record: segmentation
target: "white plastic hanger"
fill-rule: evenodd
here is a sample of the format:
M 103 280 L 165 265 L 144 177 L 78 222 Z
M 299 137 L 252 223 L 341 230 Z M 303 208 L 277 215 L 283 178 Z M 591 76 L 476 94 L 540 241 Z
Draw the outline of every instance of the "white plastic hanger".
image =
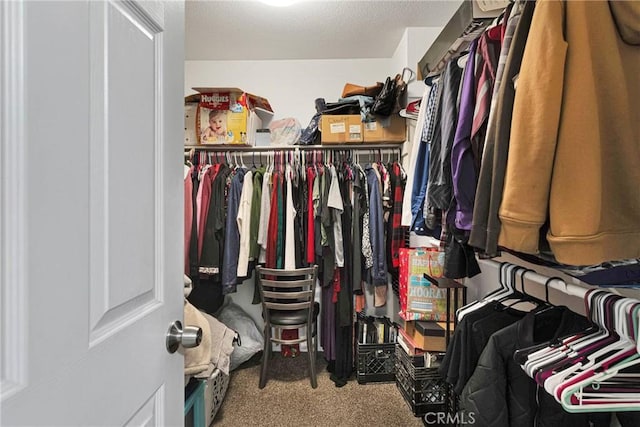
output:
M 557 362 L 567 358 L 567 352 L 570 351 L 570 346 L 571 341 L 576 341 L 577 334 L 564 338 L 559 345 L 556 343 L 545 347 L 529 354 L 526 361 L 522 367 L 530 377 L 535 378 L 536 372 L 540 369 L 544 370 L 545 366 L 549 366 L 550 367 Z M 589 316 L 592 321 L 597 315 L 591 314 L 592 310 L 589 310 L 590 314 Z M 598 329 L 596 333 L 601 334 L 601 329 Z M 589 307 L 594 307 L 590 303 Z
M 571 365 L 565 369 L 557 372 L 545 380 L 544 385 L 545 389 L 552 395 L 557 396 L 556 392 L 561 385 L 572 378 L 604 361 L 596 362 L 602 356 L 612 352 L 618 352 L 629 348 L 630 340 L 625 338 L 629 332 L 626 331 L 624 310 L 628 306 L 633 305 L 635 300 L 627 299 L 616 301 L 614 306 L 615 314 L 614 324 L 616 323 L 612 331 L 609 331 L 605 325 L 604 328 L 607 332 L 607 336 L 602 339 L 610 339 L 613 334 L 619 334 L 621 338 L 609 344 L 597 349 L 584 356 L 584 359 Z M 579 357 L 580 353 L 574 348 L 570 346 L 570 350 L 566 355 L 567 358 L 572 358 Z M 631 348 L 636 344 L 633 341 Z M 555 398 L 559 401 L 559 396 Z M 609 360 L 611 356 L 606 359 L 604 360 Z M 603 299 L 606 299 L 606 295 Z
M 529 354 L 527 360 L 523 366 L 523 368 L 530 377 L 534 377 L 535 371 L 548 363 L 552 363 L 566 357 L 566 352 L 573 348 L 581 348 L 606 336 L 606 331 L 601 327 L 594 332 L 585 334 L 575 334 L 560 341 L 560 345 L 554 344 L 555 345 L 545 347 Z M 596 324 L 601 325 L 605 318 L 599 319 L 599 313 L 601 310 L 593 300 L 598 295 L 602 296 L 605 292 L 593 290 L 587 293 L 585 297 L 589 313 L 590 320 Z
M 623 349 L 592 367 L 596 372 L 588 371 L 583 374 L 584 378 L 561 391 L 559 397 L 563 408 L 570 412 L 610 411 L 615 410 L 640 411 L 640 374 L 625 374 L 620 371 L 631 367 L 640 364 L 640 341 L 638 337 L 638 319 L 640 312 L 637 300 L 627 300 L 619 304 L 616 310 L 616 315 L 623 317 L 618 324 L 621 341 L 627 342 L 627 346 Z M 608 385 L 615 384 L 615 377 L 621 378 L 623 384 L 628 384 L 631 379 L 639 388 L 629 392 L 610 393 L 612 392 L 602 393 L 597 392 L 601 384 L 606 381 Z M 631 354 L 613 365 L 608 365 L 608 362 L 624 356 L 626 352 Z M 630 330 L 626 321 L 630 316 L 633 320 L 634 330 Z M 596 392 L 585 392 L 584 388 L 590 386 Z M 608 366 L 600 372 L 597 372 L 598 367 Z
M 521 273 L 521 277 L 523 280 L 527 270 L 523 267 L 508 263 L 502 263 L 499 268 L 499 280 L 500 288 L 490 293 L 478 301 L 475 301 L 462 307 L 457 311 L 456 315 L 459 322 L 467 314 L 480 308 L 492 302 L 500 300 L 516 294 L 515 283 L 515 279 L 518 273 Z

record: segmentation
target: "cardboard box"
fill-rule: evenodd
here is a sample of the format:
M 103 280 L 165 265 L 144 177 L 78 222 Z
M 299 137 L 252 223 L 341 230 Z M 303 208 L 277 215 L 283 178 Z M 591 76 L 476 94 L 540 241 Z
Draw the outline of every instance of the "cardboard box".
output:
M 328 144 L 362 143 L 363 139 L 362 126 L 360 115 L 322 115 L 321 120 L 321 144 Z
M 403 320 L 402 323 L 403 321 L 402 327 L 407 334 L 411 337 L 414 335 L 415 331 L 415 321 L 411 321 Z
M 446 324 L 426 321 L 417 321 L 414 336 L 414 340 L 419 348 L 431 351 L 446 351 Z
M 390 117 L 390 123 L 388 127 L 383 127 L 379 120 L 372 122 L 363 123 L 363 139 L 364 143 L 373 143 L 378 142 L 382 143 L 395 142 L 406 142 L 406 120 L 402 117 L 398 115 L 394 115 Z
M 185 106 L 185 145 L 194 145 L 198 144 L 198 135 L 196 131 L 196 127 L 198 107 L 198 103 L 186 103 Z
M 185 143 L 192 138 L 195 132 L 198 144 L 232 144 L 255 145 L 256 133 L 257 129 L 265 128 L 273 117 L 273 111 L 267 99 L 243 91 L 237 88 L 192 88 L 200 93 L 185 97 L 185 120 L 193 115 L 194 104 L 196 108 L 194 128 L 185 122 Z
M 442 322 L 422 321 L 404 321 L 403 328 L 406 335 L 410 337 L 412 342 L 416 348 L 427 351 L 446 351 L 446 323 Z

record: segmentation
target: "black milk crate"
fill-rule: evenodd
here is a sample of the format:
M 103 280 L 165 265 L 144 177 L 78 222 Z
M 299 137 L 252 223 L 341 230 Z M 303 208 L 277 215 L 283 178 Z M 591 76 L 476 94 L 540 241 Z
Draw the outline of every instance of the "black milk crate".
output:
M 395 349 L 395 343 L 366 344 L 358 343 L 357 348 L 357 380 L 359 384 L 378 382 L 393 382 L 395 378 L 395 366 L 396 362 Z
M 451 392 L 449 384 L 439 375 L 437 367 L 418 367 L 414 365 L 414 358 L 406 354 L 403 348 L 397 345 L 396 352 L 396 384 L 402 395 L 416 417 L 425 415 L 428 412 L 448 412 L 455 409 L 451 407 Z
M 425 368 L 425 358 L 424 354 L 413 356 L 408 355 L 404 348 L 398 345 L 396 351 L 396 359 L 402 362 L 402 363 L 412 378 L 420 378 L 420 375 L 425 373 L 429 369 L 438 368 L 446 353 L 440 352 L 430 352 L 428 353 L 431 359 L 431 365 L 429 368 Z

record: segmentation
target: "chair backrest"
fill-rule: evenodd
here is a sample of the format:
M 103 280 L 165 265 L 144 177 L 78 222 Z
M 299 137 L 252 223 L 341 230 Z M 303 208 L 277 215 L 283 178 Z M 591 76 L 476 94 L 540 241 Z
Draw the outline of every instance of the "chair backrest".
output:
M 312 267 L 290 270 L 272 269 L 260 267 L 256 267 L 256 278 L 263 306 L 265 321 L 269 322 L 269 310 L 291 311 L 305 309 L 309 309 L 309 321 L 311 318 L 314 300 L 318 266 L 315 265 Z

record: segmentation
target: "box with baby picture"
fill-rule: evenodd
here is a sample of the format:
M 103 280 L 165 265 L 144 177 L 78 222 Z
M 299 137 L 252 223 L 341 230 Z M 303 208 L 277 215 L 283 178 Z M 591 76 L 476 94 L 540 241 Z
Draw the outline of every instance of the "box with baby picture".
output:
M 195 142 L 202 145 L 217 144 L 228 144 L 255 145 L 256 131 L 267 125 L 273 116 L 273 111 L 267 99 L 246 92 L 237 88 L 193 88 L 199 93 L 185 97 L 185 143 L 190 146 Z

